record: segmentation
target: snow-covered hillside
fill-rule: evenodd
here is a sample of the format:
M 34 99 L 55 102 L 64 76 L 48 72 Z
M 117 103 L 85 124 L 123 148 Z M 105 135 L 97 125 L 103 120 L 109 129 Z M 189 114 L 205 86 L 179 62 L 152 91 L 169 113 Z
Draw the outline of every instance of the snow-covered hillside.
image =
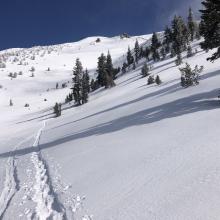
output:
M 100 89 L 90 94 L 89 103 L 79 107 L 74 107 L 70 104 L 64 105 L 61 117 L 54 119 L 51 108 L 56 101 L 64 101 L 71 85 L 72 69 L 77 56 L 94 77 L 98 57 L 103 51 L 106 55 L 109 49 L 116 67 L 124 61 L 128 46 L 133 47 L 137 38 L 140 43 L 145 43 L 152 35 L 124 39 L 100 37 L 101 43 L 96 43 L 97 37 L 85 39 L 75 43 L 46 47 L 38 47 L 27 49 L 14 49 L 0 52 L 6 61 L 6 68 L 0 69 L 0 115 L 0 219 L 54 219 L 135 220 L 156 220 L 208 220 L 219 219 L 220 213 L 219 205 L 220 197 L 220 140 L 218 124 L 220 104 L 217 99 L 220 79 L 219 61 L 212 63 L 205 60 L 212 52 L 206 53 L 200 49 L 196 41 L 193 45 L 193 50 L 198 49 L 198 54 L 183 60 L 194 66 L 198 64 L 204 66 L 199 85 L 184 89 L 180 85 L 180 72 L 174 61 L 175 57 L 153 64 L 152 75 L 159 75 L 163 82 L 161 85 L 147 85 L 147 79 L 140 76 L 141 68 L 145 60 L 140 61 L 136 70 L 132 70 L 117 78 L 115 88 L 106 90 Z M 56 82 L 69 84 L 67 88 L 55 90 Z M 7 75 L 20 72 L 24 73 L 12 79 Z M 30 70 L 33 66 L 36 69 L 32 78 Z M 11 98 L 14 106 L 8 106 Z M 30 106 L 25 108 L 27 102 Z

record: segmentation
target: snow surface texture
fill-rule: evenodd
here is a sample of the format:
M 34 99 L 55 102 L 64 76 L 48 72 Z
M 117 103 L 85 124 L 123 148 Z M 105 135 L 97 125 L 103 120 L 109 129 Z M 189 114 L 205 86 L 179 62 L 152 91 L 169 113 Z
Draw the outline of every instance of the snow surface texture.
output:
M 184 61 L 193 66 L 197 64 L 205 66 L 198 85 L 183 90 L 180 85 L 180 73 L 172 58 L 153 64 L 152 75 L 159 75 L 163 82 L 160 86 L 147 84 L 147 78 L 141 78 L 140 73 L 144 60 L 140 61 L 135 71 L 131 70 L 116 80 L 116 87 L 108 90 L 100 89 L 91 94 L 89 103 L 76 108 L 71 104 L 64 105 L 61 117 L 54 119 L 51 108 L 55 102 L 63 101 L 70 90 L 72 71 L 76 57 L 80 58 L 84 67 L 88 68 L 92 77 L 96 77 L 95 72 L 98 55 L 109 50 L 112 55 L 115 66 L 119 66 L 124 62 L 128 45 L 132 48 L 137 38 L 141 44 L 148 44 L 149 35 L 125 39 L 100 37 L 101 43 L 96 43 L 97 37 L 88 38 L 76 43 L 26 49 L 11 49 L 0 53 L 5 58 L 6 68 L 0 69 L 0 111 L 1 115 L 0 122 L 0 219 L 38 219 L 111 220 L 147 220 L 209 220 L 220 219 L 220 140 L 218 122 L 220 113 L 218 95 L 220 77 L 219 60 L 211 64 L 205 60 L 213 51 L 206 53 L 200 49 L 197 42 L 193 42 L 193 50 L 197 49 L 198 53 L 190 58 L 184 57 Z M 11 79 L 7 74 L 21 71 L 23 74 Z M 56 83 L 67 83 L 67 88 L 55 89 Z M 32 78 L 30 70 L 32 66 L 36 69 Z M 9 106 L 9 99 L 13 101 L 14 106 Z M 28 102 L 29 107 L 23 107 Z

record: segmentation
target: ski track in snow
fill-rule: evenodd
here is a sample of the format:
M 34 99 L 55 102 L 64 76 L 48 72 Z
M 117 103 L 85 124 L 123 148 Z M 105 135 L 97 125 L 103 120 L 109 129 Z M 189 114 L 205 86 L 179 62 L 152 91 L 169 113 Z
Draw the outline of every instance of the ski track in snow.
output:
M 6 164 L 5 175 L 4 187 L 1 194 L 0 199 L 0 219 L 2 219 L 4 215 L 4 214 L 8 207 L 10 203 L 10 202 L 15 194 L 19 189 L 19 187 L 17 177 L 17 170 L 14 156 L 10 156 L 12 157 L 9 157 Z M 32 138 L 34 136 L 31 136 L 19 142 L 13 150 L 15 151 L 17 149 L 23 144 Z
M 35 194 L 33 200 L 37 203 L 36 210 L 36 214 L 39 220 L 48 220 L 46 219 L 60 220 L 64 219 L 64 211 L 58 212 L 58 211 L 54 209 L 55 197 L 53 194 L 53 190 L 51 189 L 50 180 L 49 178 L 47 169 L 45 164 L 42 158 L 39 150 L 31 154 L 31 160 L 33 163 L 36 170 L 35 180 L 36 182 L 34 186 Z M 38 147 L 40 139 L 42 132 L 46 125 L 46 121 L 44 121 L 42 128 L 38 131 L 33 147 Z

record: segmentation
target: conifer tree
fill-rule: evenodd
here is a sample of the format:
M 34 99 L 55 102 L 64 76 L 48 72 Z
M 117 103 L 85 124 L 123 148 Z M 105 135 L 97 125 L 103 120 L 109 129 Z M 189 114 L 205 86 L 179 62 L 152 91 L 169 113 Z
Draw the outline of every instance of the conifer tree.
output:
M 167 25 L 164 32 L 164 39 L 163 44 L 165 48 L 166 53 L 169 53 L 170 52 L 170 48 L 172 41 L 172 31 Z
M 114 79 L 113 81 L 114 75 L 114 70 L 112 62 L 112 59 L 110 53 L 108 53 L 107 58 L 106 58 L 103 53 L 98 59 L 98 67 L 97 69 L 98 75 L 97 79 L 100 85 L 100 86 L 104 86 L 106 88 L 110 88 L 114 86 L 115 86 Z
M 109 51 L 108 51 L 106 63 L 107 78 L 106 81 L 107 79 L 106 85 L 107 83 L 106 88 L 110 88 L 114 86 L 115 86 L 114 79 L 113 81 L 114 75 L 114 69 L 111 56 Z
M 131 64 L 133 64 L 134 60 L 134 59 L 131 53 L 130 47 L 128 47 L 127 56 L 127 63 L 129 67 Z
M 148 79 L 148 85 L 150 85 L 154 83 L 155 83 L 155 81 L 154 76 L 149 76 Z
M 136 69 L 136 65 L 134 61 L 132 69 L 135 70 Z
M 166 51 L 164 47 L 162 47 L 160 51 L 161 56 L 163 60 L 166 58 Z
M 56 117 L 62 116 L 61 115 L 61 104 L 56 103 L 54 107 L 54 112 Z
M 172 22 L 172 34 L 173 42 L 172 47 L 175 52 L 177 55 L 179 54 L 186 49 L 186 46 L 188 42 L 188 34 L 187 27 L 186 27 L 184 22 L 181 16 L 174 16 L 174 18 Z
M 89 89 L 89 85 L 87 83 L 87 78 L 85 73 L 83 74 L 82 83 L 82 104 L 84 104 L 88 102 L 88 97 Z
M 123 63 L 122 69 L 122 73 L 125 74 L 127 70 L 127 64 L 125 63 Z
M 107 75 L 106 70 L 106 59 L 107 59 L 105 55 L 102 53 L 100 57 L 98 59 L 98 64 L 97 71 L 98 75 L 97 79 L 99 84 L 101 87 L 106 86 L 106 73 Z
M 141 70 L 141 74 L 144 78 L 145 77 L 149 75 L 149 68 L 147 64 L 148 63 L 145 63 L 142 68 Z
M 182 64 L 182 56 L 180 52 L 179 54 L 178 52 L 177 57 L 175 61 L 176 66 L 178 66 Z
M 149 47 L 146 47 L 144 53 L 144 55 L 148 62 L 150 59 L 149 56 L 150 58 L 150 53 L 151 51 Z
M 198 67 L 198 65 L 197 64 L 193 70 L 190 65 L 187 63 L 186 62 L 186 66 L 182 68 L 179 69 L 181 73 L 181 86 L 186 88 L 187 87 L 194 85 L 198 85 L 199 83 L 199 75 L 203 70 L 203 66 Z
M 196 26 L 193 18 L 193 13 L 191 8 L 189 8 L 188 22 L 187 24 L 190 36 L 190 40 L 193 41 L 194 39 L 195 34 L 196 30 Z
M 144 50 L 142 46 L 140 46 L 140 58 L 143 58 L 144 56 Z
M 93 78 L 90 83 L 91 92 L 92 91 L 96 90 L 95 89 L 95 80 Z
M 134 49 L 135 55 L 135 61 L 137 64 L 140 58 L 140 48 L 138 40 L 136 40 Z
M 160 58 L 158 50 L 161 45 L 161 44 L 158 39 L 157 35 L 154 31 L 152 38 L 151 49 L 153 60 L 156 61 L 160 60 Z
M 74 79 L 73 77 L 73 82 L 74 84 L 72 90 L 73 88 L 73 93 L 74 99 L 77 105 L 81 105 L 82 95 L 82 85 L 83 69 L 82 64 L 79 59 L 78 57 L 76 60 L 75 66 L 73 71 Z
M 159 76 L 157 74 L 155 81 L 157 85 L 160 85 L 162 82 Z
M 83 72 L 82 81 L 82 92 L 81 90 L 82 96 L 82 104 L 83 104 L 88 102 L 88 95 L 90 91 L 90 86 L 89 84 L 90 80 L 87 68 L 85 72 Z
M 204 0 L 202 3 L 204 9 L 200 10 L 201 14 L 201 24 L 200 28 L 201 34 L 204 38 L 204 42 L 201 43 L 201 47 L 206 50 L 217 48 L 217 52 L 216 52 L 207 60 L 213 61 L 219 58 L 220 58 L 220 1 L 218 0 Z
M 187 56 L 188 58 L 193 56 L 192 47 L 189 45 L 187 48 Z

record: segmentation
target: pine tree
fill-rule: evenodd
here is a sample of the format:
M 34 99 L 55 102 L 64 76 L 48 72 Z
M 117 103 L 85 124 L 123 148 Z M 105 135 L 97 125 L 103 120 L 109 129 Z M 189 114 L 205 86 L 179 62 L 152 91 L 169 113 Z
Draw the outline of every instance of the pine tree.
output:
M 159 76 L 157 74 L 155 81 L 157 85 L 160 85 L 162 82 Z
M 88 95 L 90 91 L 90 86 L 89 84 L 90 80 L 87 68 L 85 72 L 83 72 L 82 83 L 82 93 L 81 91 L 82 95 L 82 104 L 83 104 L 88 102 Z
M 107 84 L 106 87 L 106 88 L 110 88 L 114 86 L 115 86 L 114 79 L 113 81 L 114 77 L 114 68 L 112 63 L 112 59 L 110 53 L 111 52 L 108 52 L 106 64 L 107 77 L 106 78 L 107 82 L 105 83 Z
M 160 53 L 162 57 L 163 61 L 166 57 L 166 51 L 164 47 L 162 47 L 160 51 Z
M 160 60 L 160 58 L 158 50 L 161 45 L 161 44 L 158 39 L 157 35 L 154 31 L 152 38 L 151 49 L 153 60 L 156 61 Z
M 54 107 L 54 112 L 56 117 L 62 116 L 61 115 L 61 104 L 56 103 Z
M 127 70 L 127 64 L 125 63 L 123 63 L 122 69 L 122 73 L 125 74 Z
M 189 8 L 188 22 L 187 24 L 190 36 L 190 40 L 193 41 L 194 39 L 195 34 L 196 30 L 196 26 L 193 18 L 193 13 L 191 8 Z
M 140 48 L 138 40 L 136 40 L 134 49 L 135 55 L 135 61 L 137 64 L 140 58 Z
M 132 69 L 135 70 L 136 69 L 136 65 L 134 61 Z
M 141 45 L 140 50 L 140 58 L 143 58 L 145 56 L 143 47 Z
M 106 88 L 110 88 L 114 86 L 115 86 L 114 79 L 113 81 L 114 70 L 110 53 L 108 53 L 107 58 L 106 58 L 104 54 L 100 54 L 102 55 L 98 58 L 98 67 L 97 69 L 98 75 L 97 79 L 100 86 L 104 86 Z
M 189 32 L 188 34 L 187 28 L 181 16 L 174 16 L 174 18 L 172 22 L 172 34 L 173 42 L 172 47 L 175 52 L 177 55 L 183 51 L 186 50 L 187 46 L 186 46 L 188 42 Z
M 201 47 L 205 50 L 207 50 L 217 48 L 217 52 L 216 52 L 207 60 L 213 61 L 219 58 L 220 58 L 220 1 L 218 0 L 205 0 L 201 3 L 204 7 L 204 9 L 200 10 L 201 14 L 201 23 L 200 30 L 201 34 L 204 38 L 204 42 L 201 43 Z
M 91 91 L 94 91 L 98 89 L 99 88 L 99 84 L 97 80 L 92 79 L 90 85 Z
M 127 56 L 127 63 L 129 67 L 131 64 L 133 64 L 134 60 L 134 59 L 131 53 L 130 47 L 128 47 Z
M 95 91 L 95 80 L 93 78 L 90 83 L 90 85 L 91 91 Z
M 141 74 L 144 78 L 145 77 L 149 75 L 149 68 L 147 64 L 148 63 L 145 63 L 142 68 L 141 70 Z
M 165 48 L 166 53 L 169 53 L 170 51 L 170 46 L 172 42 L 172 31 L 167 25 L 164 32 L 164 39 L 163 44 Z
M 74 79 L 73 77 L 73 82 L 74 84 L 72 90 L 73 88 L 73 94 L 75 102 L 77 105 L 81 105 L 82 103 L 81 104 L 82 98 L 82 85 L 83 69 L 82 64 L 79 59 L 78 57 L 76 60 L 75 66 L 73 71 Z
M 149 60 L 150 53 L 151 51 L 149 47 L 146 47 L 144 53 L 144 55 L 148 62 L 150 59 Z
M 155 80 L 153 76 L 149 76 L 148 79 L 148 85 L 155 83 Z
M 182 56 L 180 52 L 178 55 L 177 53 L 177 59 L 175 61 L 176 66 L 178 66 L 182 64 Z
M 188 58 L 193 56 L 192 47 L 189 45 L 187 49 L 187 58 Z
M 199 75 L 203 70 L 203 66 L 198 67 L 198 65 L 197 64 L 193 70 L 187 62 L 186 65 L 186 66 L 182 68 L 179 69 L 181 73 L 181 86 L 186 88 L 187 87 L 194 85 L 198 85 L 199 83 Z
M 98 59 L 98 64 L 97 71 L 98 75 L 97 79 L 99 84 L 101 87 L 106 86 L 106 73 L 107 75 L 106 70 L 106 59 L 107 59 L 105 55 L 102 53 L 100 57 Z

